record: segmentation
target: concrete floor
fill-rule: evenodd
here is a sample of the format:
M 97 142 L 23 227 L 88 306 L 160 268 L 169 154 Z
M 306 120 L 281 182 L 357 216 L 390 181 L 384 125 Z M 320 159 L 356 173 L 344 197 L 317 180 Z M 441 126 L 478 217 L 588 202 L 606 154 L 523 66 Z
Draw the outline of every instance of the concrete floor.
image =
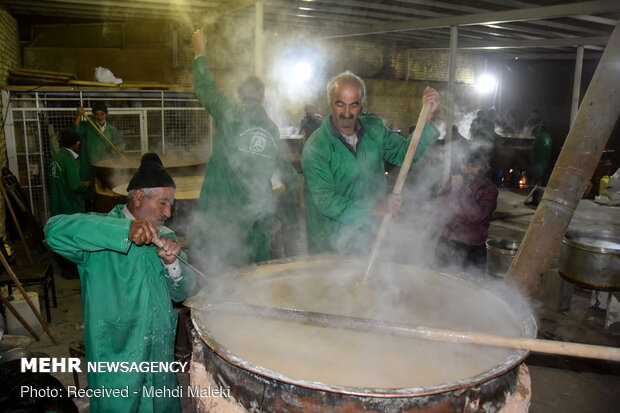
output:
M 597 413 L 618 411 L 620 400 L 620 363 L 578 358 L 533 354 L 525 361 L 529 368 L 532 378 L 532 390 L 531 413 L 567 412 L 584 413 Z M 548 299 L 553 292 L 542 289 L 532 302 L 539 329 L 538 338 L 620 347 L 620 330 L 604 330 L 605 310 L 590 307 L 591 291 L 575 287 L 568 311 L 556 311 L 555 300 Z M 490 227 L 489 236 L 494 237 L 518 240 L 522 239 L 535 211 L 523 205 L 527 193 L 521 193 L 501 188 L 497 209 Z M 613 229 L 616 233 L 620 233 L 620 208 L 600 206 L 589 200 L 582 200 L 577 209 L 569 226 L 569 230 L 578 230 L 598 228 Z M 557 276 L 557 256 L 551 270 L 545 276 Z
M 620 363 L 566 357 L 532 354 L 526 360 L 532 379 L 532 395 L 530 413 L 566 412 L 597 413 L 617 411 L 620 400 Z M 574 289 L 570 311 L 557 312 L 543 291 L 532 300 L 539 328 L 539 338 L 613 346 L 620 347 L 620 333 L 603 329 L 606 311 L 590 307 L 590 291 Z M 43 333 L 40 341 L 32 343 L 30 347 L 32 351 L 45 353 L 53 357 L 69 357 L 68 348 L 78 346 L 83 336 L 80 284 L 79 280 L 65 280 L 56 275 L 59 308 L 52 309 L 52 322 L 49 326 L 60 343 L 56 345 Z M 501 188 L 498 206 L 490 228 L 490 236 L 518 240 L 522 238 L 535 211 L 523 205 L 527 193 L 521 193 Z M 615 226 L 620 232 L 620 208 L 601 207 L 585 200 L 580 204 L 570 227 Z M 54 374 L 65 385 L 72 385 L 74 380 L 71 374 Z M 79 376 L 82 387 L 86 382 L 84 375 Z M 51 256 L 45 256 L 40 259 L 51 260 Z

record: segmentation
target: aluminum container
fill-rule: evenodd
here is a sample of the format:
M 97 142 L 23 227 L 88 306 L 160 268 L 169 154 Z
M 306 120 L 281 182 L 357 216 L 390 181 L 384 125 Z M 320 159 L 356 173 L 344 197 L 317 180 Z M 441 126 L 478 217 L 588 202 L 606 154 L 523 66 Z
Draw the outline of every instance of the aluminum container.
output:
M 607 291 L 620 291 L 620 234 L 616 234 L 609 231 L 568 231 L 565 235 L 560 249 L 559 272 L 567 280 L 586 288 Z

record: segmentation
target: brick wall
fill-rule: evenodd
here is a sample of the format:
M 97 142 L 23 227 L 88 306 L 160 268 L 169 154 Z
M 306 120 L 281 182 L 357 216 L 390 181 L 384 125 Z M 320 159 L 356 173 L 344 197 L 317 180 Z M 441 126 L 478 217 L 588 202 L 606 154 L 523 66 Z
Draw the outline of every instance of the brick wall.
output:
M 140 21 L 140 22 L 56 25 L 46 25 L 32 26 L 37 38 L 29 47 L 24 48 L 24 67 L 41 70 L 49 70 L 76 74 L 79 80 L 94 81 L 95 68 L 101 66 L 109 69 L 117 77 L 126 82 L 146 82 L 173 83 L 175 78 L 173 65 L 171 23 L 158 21 Z
M 20 64 L 20 58 L 19 39 L 17 22 L 11 15 L 4 10 L 0 9 L 0 87 L 6 87 L 9 71 L 19 68 Z M 6 166 L 6 140 L 4 132 L 4 117 L 0 125 L 0 154 L 3 154 L 0 158 L 0 168 Z M 3 237 L 6 235 L 4 202 L 0 202 L 0 236 Z M 6 113 L 0 100 L 0 114 Z
M 404 48 L 400 46 L 356 38 L 322 40 L 303 38 L 293 39 L 291 33 L 266 27 L 264 46 L 264 62 L 268 112 L 280 126 L 297 126 L 303 115 L 303 106 L 308 103 L 314 104 L 323 116 L 330 112 L 325 95 L 325 85 L 333 75 L 349 70 L 359 75 L 368 83 L 368 99 L 365 110 L 380 116 L 391 126 L 404 128 L 414 123 L 421 107 L 420 100 L 423 88 L 429 84 L 445 95 L 448 76 L 448 51 L 413 50 L 407 55 Z M 126 34 L 123 38 L 114 35 L 122 24 L 117 23 L 108 25 L 73 25 L 61 28 L 52 26 L 38 28 L 41 35 L 36 45 L 25 49 L 25 61 L 31 67 L 44 70 L 56 70 L 76 73 L 81 79 L 90 80 L 95 66 L 101 65 L 112 70 L 115 75 L 125 80 L 175 83 L 184 87 L 192 87 L 191 66 L 193 51 L 190 40 L 193 28 L 185 25 L 168 23 L 151 28 L 153 23 L 124 24 Z M 204 25 L 208 35 L 208 60 L 216 82 L 226 96 L 235 99 L 237 86 L 244 77 L 254 73 L 254 9 L 250 7 L 224 16 Z M 288 86 L 282 86 L 282 74 L 276 70 L 284 48 L 292 54 L 312 49 L 322 66 L 319 74 L 303 93 L 289 93 Z M 477 104 L 470 95 L 478 58 L 473 52 L 461 51 L 458 55 L 458 62 L 456 78 L 462 93 L 457 93 L 456 104 L 460 111 L 475 111 Z M 391 69 L 387 78 L 382 71 L 385 59 Z M 440 121 L 443 116 L 443 111 L 436 116 Z M 80 32 L 89 35 L 79 37 Z M 60 40 L 66 43 L 66 47 L 60 44 Z
M 0 10 L 0 87 L 4 87 L 6 85 L 9 71 L 19 68 L 20 60 L 19 39 L 17 22 L 11 15 L 4 10 Z

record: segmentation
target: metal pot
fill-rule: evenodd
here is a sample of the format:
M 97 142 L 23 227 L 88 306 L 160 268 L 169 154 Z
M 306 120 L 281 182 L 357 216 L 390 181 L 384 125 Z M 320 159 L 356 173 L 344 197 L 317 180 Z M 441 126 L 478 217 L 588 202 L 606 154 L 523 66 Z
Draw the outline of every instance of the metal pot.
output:
M 267 412 L 346 412 L 363 411 L 426 412 L 499 411 L 508 395 L 516 390 L 520 364 L 528 353 L 520 350 L 503 350 L 497 359 L 490 355 L 497 349 L 471 347 L 419 340 L 394 343 L 388 334 L 348 338 L 342 331 L 304 330 L 307 326 L 295 327 L 294 334 L 288 334 L 286 322 L 257 318 L 244 319 L 193 309 L 192 322 L 198 336 L 194 342 L 193 362 L 201 367 L 192 369 L 193 385 L 228 388 L 238 411 Z M 482 287 L 462 279 L 406 265 L 378 263 L 374 277 L 360 286 L 358 275 L 362 276 L 366 262 L 327 256 L 294 259 L 247 267 L 226 275 L 226 289 L 210 288 L 207 296 L 190 298 L 192 306 L 224 301 L 239 301 L 262 305 L 269 304 L 311 311 L 320 311 L 323 302 L 328 304 L 322 311 L 334 314 L 398 320 L 420 317 L 418 324 L 449 327 L 452 316 L 457 316 L 460 329 L 489 331 L 494 323 L 512 329 L 514 335 L 534 337 L 536 329 L 534 319 L 523 302 L 506 302 L 508 295 L 497 295 Z M 470 376 L 452 375 L 464 364 L 476 371 Z M 427 315 L 410 310 L 414 303 L 422 308 L 429 308 Z M 490 357 L 494 360 L 477 365 L 477 356 Z M 495 304 L 496 308 L 477 308 L 482 302 Z M 395 385 L 392 377 L 403 377 L 404 383 Z M 435 381 L 445 373 L 451 377 L 444 382 Z M 386 310 L 380 317 L 375 312 L 380 308 Z M 229 341 L 232 336 L 238 336 L 239 342 Z M 329 352 L 315 351 L 316 347 L 325 348 Z M 507 336 L 511 333 L 493 331 Z M 206 371 L 205 380 L 200 378 Z
M 93 163 L 96 168 L 96 175 L 102 189 L 112 189 L 119 185 L 128 183 L 131 177 L 140 166 L 141 155 L 132 155 L 126 159 L 117 157 L 106 159 Z M 207 160 L 204 156 L 192 155 L 165 154 L 159 156 L 165 168 L 172 177 L 202 175 L 206 167 Z
M 620 235 L 607 231 L 568 231 L 565 235 L 560 249 L 559 272 L 566 279 L 583 287 L 597 290 L 610 291 L 620 291 Z
M 509 268 L 512 261 L 518 249 L 520 242 L 515 240 L 497 239 L 489 239 L 486 241 L 487 255 L 487 266 L 486 273 L 498 277 L 504 277 Z

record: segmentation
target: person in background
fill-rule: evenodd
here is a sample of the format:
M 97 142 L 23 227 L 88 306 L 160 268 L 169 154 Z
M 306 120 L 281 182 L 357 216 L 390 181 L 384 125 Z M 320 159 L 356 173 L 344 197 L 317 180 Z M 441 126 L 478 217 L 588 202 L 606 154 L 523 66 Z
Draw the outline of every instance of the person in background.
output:
M 543 121 L 537 109 L 533 109 L 530 114 L 523 127 L 523 135 L 529 135 L 534 136 L 534 129 L 543 123 Z
M 80 164 L 78 159 L 79 155 L 80 141 L 79 135 L 74 131 L 70 129 L 65 129 L 60 132 L 59 137 L 61 148 L 52 158 L 50 165 L 50 210 L 51 216 L 62 214 L 68 214 L 81 213 L 85 212 L 83 193 L 91 184 L 91 182 L 82 181 L 80 177 Z
M 273 197 L 271 179 L 275 169 L 280 135 L 278 127 L 268 116 L 263 106 L 264 96 L 264 84 L 255 76 L 247 77 L 238 88 L 241 103 L 234 102 L 223 95 L 216 85 L 208 68 L 206 54 L 207 36 L 203 30 L 196 30 L 191 38 L 195 55 L 192 65 L 196 97 L 212 116 L 216 130 L 213 140 L 213 152 L 207 167 L 201 192 L 193 213 L 190 246 L 203 270 L 210 276 L 222 274 L 228 270 L 253 263 L 269 260 L 271 256 L 271 231 L 273 211 Z
M 502 130 L 505 133 L 519 133 L 519 126 L 517 120 L 517 115 L 515 110 L 511 108 L 506 114 L 503 121 Z
M 393 194 L 386 197 L 386 184 L 384 160 L 396 165 L 402 164 L 411 138 L 405 139 L 390 130 L 381 119 L 375 116 L 360 116 L 366 95 L 365 85 L 362 79 L 350 72 L 345 72 L 332 78 L 327 87 L 327 96 L 332 112 L 323 122 L 321 126 L 307 141 L 302 154 L 302 167 L 305 178 L 305 200 L 309 247 L 311 252 L 335 252 L 347 254 L 360 254 L 367 253 L 376 234 L 380 217 L 388 213 L 396 213 L 400 207 L 401 197 Z M 414 157 L 414 162 L 419 160 L 439 136 L 438 129 L 429 122 L 439 103 L 439 97 L 435 90 L 427 87 L 423 93 L 423 103 L 431 105 L 429 115 Z
M 80 145 L 80 139 L 76 132 L 71 129 L 65 129 L 60 132 L 58 139 L 60 144 L 60 150 L 53 155 L 50 165 L 50 210 L 51 216 L 62 214 L 72 214 L 85 212 L 83 193 L 89 187 L 90 182 L 81 181 L 80 172 L 80 166 L 78 158 L 78 153 Z M 66 279 L 75 279 L 79 278 L 78 272 L 76 264 L 66 259 L 60 255 L 54 254 L 60 269 L 61 276 Z
M 478 142 L 479 146 L 478 147 L 482 152 L 482 154 L 488 158 L 491 169 L 491 173 L 493 181 L 497 187 L 502 187 L 506 173 L 502 161 L 503 153 L 501 149 L 502 138 L 499 134 L 495 132 L 500 123 L 498 119 L 496 110 L 492 107 L 487 110 L 486 116 L 483 122 L 482 127 L 484 131 L 484 139 Z
M 155 362 L 170 363 L 174 361 L 174 343 L 178 313 L 172 308 L 171 300 L 182 302 L 193 290 L 196 283 L 195 275 L 176 256 L 184 256 L 173 231 L 163 225 L 170 216 L 175 194 L 175 183 L 164 168 L 157 154 L 149 153 L 142 157 L 140 167 L 129 182 L 127 205 L 117 205 L 107 214 L 88 214 L 56 215 L 48 220 L 45 227 L 46 240 L 52 250 L 77 264 L 81 279 L 86 357 L 87 362 Z M 90 397 L 90 412 L 180 412 L 179 400 L 174 397 L 150 397 L 143 393 L 143 386 L 151 390 L 174 389 L 178 385 L 175 373 L 134 371 L 124 372 L 87 372 L 89 389 L 128 389 L 128 397 Z
M 495 185 L 486 176 L 489 165 L 487 156 L 483 151 L 475 150 L 470 153 L 461 166 L 461 174 L 453 176 L 441 196 L 441 205 L 445 205 L 447 209 L 443 218 L 444 226 L 436 248 L 436 264 L 443 266 L 454 266 L 467 271 L 478 273 L 483 273 L 486 268 L 486 242 L 490 220 L 497 205 L 498 191 Z
M 320 114 L 316 113 L 316 109 L 313 105 L 308 104 L 304 106 L 305 117 L 301 120 L 298 133 L 302 134 L 304 137 L 304 142 L 306 142 L 310 136 L 315 130 L 319 128 L 322 122 L 322 118 Z
M 530 153 L 529 166 L 527 170 L 527 175 L 530 185 L 534 185 L 545 186 L 547 178 L 547 171 L 549 167 L 551 155 L 552 139 L 546 129 L 544 123 L 540 123 L 532 129 L 532 133 L 535 138 L 532 149 Z
M 474 141 L 479 141 L 485 139 L 485 131 L 483 128 L 483 124 L 485 119 L 486 113 L 482 110 L 478 110 L 475 117 L 472 121 L 470 125 L 470 138 Z
M 92 163 L 118 155 L 114 151 L 109 143 L 98 133 L 101 132 L 116 146 L 121 150 L 125 148 L 120 134 L 116 127 L 107 121 L 108 107 L 102 102 L 98 101 L 93 104 L 92 111 L 95 121 L 93 122 L 99 130 L 99 132 L 87 121 L 82 119 L 87 116 L 83 106 L 78 106 L 74 123 L 74 129 L 80 137 L 81 141 L 81 154 L 80 158 L 81 176 L 81 180 L 92 183 L 84 193 L 85 205 L 86 211 L 94 211 L 94 206 L 93 202 L 95 189 L 95 168 Z

